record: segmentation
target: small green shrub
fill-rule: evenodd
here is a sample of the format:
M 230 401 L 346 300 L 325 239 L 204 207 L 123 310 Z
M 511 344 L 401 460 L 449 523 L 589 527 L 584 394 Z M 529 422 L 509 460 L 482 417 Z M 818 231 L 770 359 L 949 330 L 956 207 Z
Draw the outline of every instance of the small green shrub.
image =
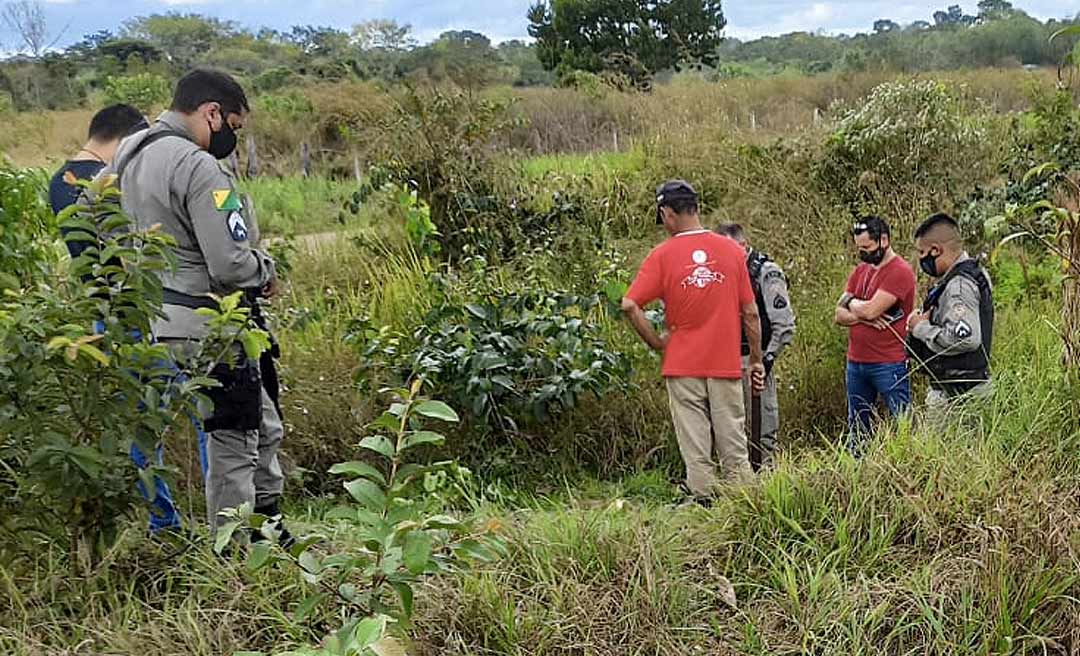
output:
M 601 303 L 599 296 L 580 297 L 555 291 L 537 290 L 520 292 L 494 292 L 465 302 L 446 298 L 411 335 L 396 333 L 361 320 L 356 323 L 351 338 L 361 350 L 367 379 L 398 381 L 420 374 L 430 381 L 439 395 L 468 410 L 479 425 L 499 432 L 515 433 L 527 425 L 535 425 L 576 406 L 584 394 L 600 395 L 627 388 L 630 364 L 626 356 L 610 349 L 592 315 Z
M 106 79 L 104 86 L 104 95 L 106 102 L 110 104 L 119 103 L 129 104 L 137 108 L 145 114 L 151 114 L 165 106 L 170 100 L 172 93 L 171 83 L 165 78 L 159 75 L 151 73 L 141 73 L 136 75 L 119 77 L 111 76 Z

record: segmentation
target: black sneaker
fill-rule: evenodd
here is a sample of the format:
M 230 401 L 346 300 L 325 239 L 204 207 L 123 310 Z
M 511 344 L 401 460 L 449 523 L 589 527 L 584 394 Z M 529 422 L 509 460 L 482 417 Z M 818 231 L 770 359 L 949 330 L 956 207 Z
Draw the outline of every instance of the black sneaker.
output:
M 287 528 L 284 524 L 283 517 L 280 513 L 269 516 L 259 529 L 253 530 L 250 539 L 251 543 L 261 543 L 269 540 L 273 540 L 286 551 L 290 551 L 296 543 L 296 539 Z

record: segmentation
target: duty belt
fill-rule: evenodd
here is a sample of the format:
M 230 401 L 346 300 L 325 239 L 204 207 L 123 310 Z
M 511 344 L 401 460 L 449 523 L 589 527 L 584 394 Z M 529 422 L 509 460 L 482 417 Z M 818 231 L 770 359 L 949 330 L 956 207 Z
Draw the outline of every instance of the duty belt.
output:
M 188 294 L 164 287 L 163 292 L 163 304 L 174 305 L 192 309 L 199 309 L 204 308 L 217 310 L 220 304 L 212 298 L 205 296 L 197 296 Z

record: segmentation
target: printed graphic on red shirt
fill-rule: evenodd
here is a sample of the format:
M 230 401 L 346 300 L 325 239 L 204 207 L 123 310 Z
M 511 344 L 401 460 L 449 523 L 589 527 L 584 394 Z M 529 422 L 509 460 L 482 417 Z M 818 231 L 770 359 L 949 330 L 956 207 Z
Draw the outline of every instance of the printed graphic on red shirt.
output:
M 664 377 L 683 377 L 741 379 L 741 306 L 755 302 L 746 267 L 745 251 L 731 239 L 706 231 L 700 231 L 672 237 L 659 246 L 647 257 L 626 296 L 642 307 L 656 300 L 663 300 L 667 325 L 671 336 L 664 355 L 663 372 Z

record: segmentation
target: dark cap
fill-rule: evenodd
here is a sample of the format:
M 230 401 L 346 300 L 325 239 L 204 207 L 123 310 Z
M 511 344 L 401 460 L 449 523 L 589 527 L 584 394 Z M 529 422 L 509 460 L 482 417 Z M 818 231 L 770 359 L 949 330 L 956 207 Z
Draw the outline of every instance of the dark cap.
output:
M 665 206 L 670 204 L 671 200 L 687 200 L 698 201 L 699 196 L 694 188 L 687 182 L 680 179 L 668 181 L 659 186 L 656 193 L 657 211 L 656 224 L 663 224 L 662 215 L 660 209 Z

